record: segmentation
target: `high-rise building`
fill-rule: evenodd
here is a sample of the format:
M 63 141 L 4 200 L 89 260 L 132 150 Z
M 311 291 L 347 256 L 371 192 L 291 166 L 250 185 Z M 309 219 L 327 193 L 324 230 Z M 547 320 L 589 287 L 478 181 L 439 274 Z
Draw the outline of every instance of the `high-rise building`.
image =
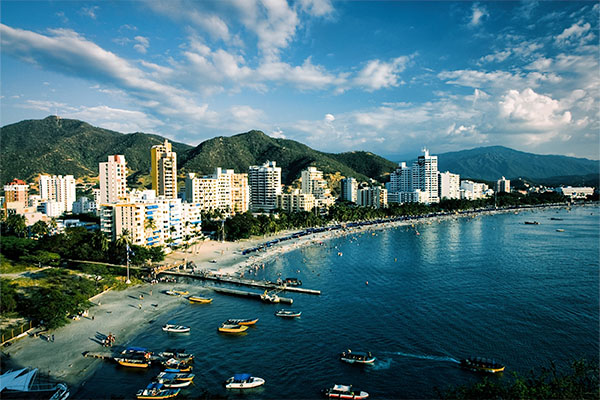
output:
M 62 176 L 62 175 L 57 176 L 43 175 L 43 174 L 39 176 L 39 191 L 41 199 L 51 201 L 58 202 L 64 204 L 64 211 L 71 212 L 73 208 L 73 203 L 76 199 L 76 193 L 75 180 L 73 175 Z
M 277 195 L 281 194 L 281 168 L 276 166 L 276 161 L 268 161 L 261 166 L 250 166 L 248 176 L 250 191 L 250 206 L 252 211 L 269 211 L 276 208 Z
M 460 185 L 461 193 L 461 199 L 474 200 L 480 199 L 484 197 L 488 188 L 487 184 L 472 181 L 468 180 L 463 180 Z
M 385 208 L 388 206 L 387 189 L 377 186 L 363 188 L 358 190 L 357 204 L 364 207 Z
M 235 213 L 244 213 L 249 210 L 250 200 L 250 191 L 248 181 L 248 173 L 238 173 L 232 175 L 232 186 L 231 190 L 232 196 L 232 211 Z
M 218 210 L 218 180 L 213 177 L 196 177 L 196 173 L 188 173 L 185 180 L 186 202 L 199 204 L 202 211 Z
M 427 203 L 435 203 L 439 202 L 438 187 L 438 163 L 437 156 L 431 156 L 426 148 L 422 149 L 424 154 L 418 157 L 417 161 L 414 162 L 411 170 L 412 174 L 411 178 L 412 190 L 419 189 L 427 194 L 428 199 Z
M 407 166 L 405 162 L 401 162 L 396 170 L 390 174 L 390 183 L 388 187 L 389 192 L 408 192 L 413 190 L 411 185 L 412 177 L 411 168 Z
M 151 169 L 152 189 L 155 190 L 157 196 L 163 196 L 167 198 L 177 198 L 177 160 L 176 153 L 172 151 L 171 143 L 166 138 L 163 144 L 153 146 L 151 149 Z
M 510 180 L 505 179 L 504 175 L 502 178 L 497 181 L 496 189 L 497 193 L 503 192 L 507 193 L 510 193 Z
M 460 175 L 451 173 L 447 171 L 443 173 L 439 173 L 438 180 L 438 191 L 440 199 L 460 199 Z
M 358 183 L 354 177 L 350 177 L 342 179 L 341 184 L 341 199 L 345 201 L 356 203 L 357 199 Z
M 216 167 L 214 175 L 202 177 L 196 177 L 194 173 L 190 173 L 186 176 L 185 187 L 185 196 L 186 202 L 198 203 L 203 211 L 210 210 L 219 210 L 224 213 L 232 214 L 237 213 L 242 213 L 248 211 L 249 205 L 249 191 L 247 174 L 236 174 L 233 169 L 224 170 Z
M 15 202 L 24 203 L 24 207 L 28 205 L 29 198 L 28 197 L 29 185 L 23 181 L 15 178 L 13 181 L 4 186 L 5 200 L 6 203 Z
M 127 189 L 126 183 L 127 173 L 125 158 L 123 155 L 110 155 L 107 162 L 99 163 L 100 177 L 100 185 L 99 204 L 105 204 L 116 203 L 125 198 Z
M 296 212 L 305 211 L 310 212 L 314 210 L 315 204 L 315 198 L 313 194 L 309 193 L 302 193 L 300 189 L 295 189 L 292 193 L 288 193 L 282 194 L 277 195 L 277 208 L 287 212 Z

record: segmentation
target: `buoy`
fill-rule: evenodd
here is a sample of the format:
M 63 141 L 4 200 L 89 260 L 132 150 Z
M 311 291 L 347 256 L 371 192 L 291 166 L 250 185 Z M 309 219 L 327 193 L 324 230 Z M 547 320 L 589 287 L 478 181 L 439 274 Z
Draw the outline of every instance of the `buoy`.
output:
M 369 284 L 367 280 L 365 283 L 367 286 Z

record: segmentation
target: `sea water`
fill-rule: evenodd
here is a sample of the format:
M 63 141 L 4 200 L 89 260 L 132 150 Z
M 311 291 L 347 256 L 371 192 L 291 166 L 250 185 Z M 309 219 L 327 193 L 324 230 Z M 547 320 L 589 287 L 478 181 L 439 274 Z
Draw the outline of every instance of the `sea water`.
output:
M 209 283 L 194 281 L 198 294 L 214 297 L 213 304 L 201 305 L 185 303 L 152 323 L 129 344 L 156 350 L 183 348 L 195 354 L 194 385 L 184 389 L 179 397 L 195 398 L 200 396 L 256 399 L 319 399 L 321 389 L 336 384 L 351 384 L 370 393 L 372 398 L 432 398 L 449 386 L 471 383 L 479 379 L 481 375 L 458 368 L 458 359 L 474 355 L 493 358 L 505 364 L 508 370 L 523 373 L 554 361 L 561 368 L 576 358 L 597 359 L 599 330 L 599 207 L 582 207 L 541 209 L 512 213 L 434 220 L 419 224 L 367 231 L 339 237 L 281 255 L 251 277 L 274 280 L 278 277 L 296 277 L 302 280 L 303 287 L 322 290 L 321 296 L 291 293 L 282 294 L 294 299 L 293 307 L 262 303 L 256 300 L 215 294 L 205 288 Z M 146 386 L 160 370 L 135 371 L 106 363 L 85 383 L 76 398 L 133 398 L 137 390 Z M 265 378 L 265 387 L 243 392 L 226 390 L 222 383 L 235 373 L 246 373 Z M 229 336 L 217 333 L 217 328 L 226 318 L 257 318 L 261 319 L 242 336 Z M 371 352 L 377 359 L 373 366 L 350 365 L 339 361 L 339 354 L 348 349 Z M 170 319 L 192 327 L 191 334 L 167 334 L 160 329 Z M 290 320 L 275 317 L 274 312 L 283 307 L 302 311 L 302 318 Z M 540 225 L 523 224 L 533 220 Z

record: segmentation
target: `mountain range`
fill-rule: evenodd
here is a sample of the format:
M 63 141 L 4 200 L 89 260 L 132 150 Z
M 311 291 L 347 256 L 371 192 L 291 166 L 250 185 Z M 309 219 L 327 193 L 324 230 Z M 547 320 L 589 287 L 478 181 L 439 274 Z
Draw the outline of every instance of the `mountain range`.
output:
M 5 126 L 0 129 L 0 180 L 3 184 L 17 177 L 31 183 L 39 173 L 67 175 L 71 174 L 78 178 L 98 176 L 98 163 L 106 161 L 109 154 L 124 154 L 130 172 L 130 184 L 147 184 L 150 168 L 150 147 L 165 141 L 163 136 L 138 132 L 126 134 L 92 126 L 86 122 L 50 116 L 41 120 L 27 120 Z M 233 169 L 237 172 L 246 172 L 249 165 L 259 165 L 268 160 L 275 161 L 282 169 L 282 183 L 289 184 L 298 178 L 302 169 L 314 165 L 335 180 L 342 176 L 353 176 L 360 181 L 371 179 L 385 181 L 387 175 L 395 169 L 396 163 L 369 152 L 360 151 L 335 154 L 317 151 L 297 141 L 272 138 L 256 130 L 236 135 L 216 137 L 205 141 L 194 147 L 182 143 L 172 142 L 173 149 L 178 155 L 178 169 L 180 173 L 193 172 L 200 174 L 210 174 L 218 167 Z M 600 170 L 598 161 L 564 156 L 540 155 L 518 151 L 500 146 L 494 146 L 454 152 L 438 154 L 439 170 L 457 173 L 463 178 L 495 180 L 503 176 L 512 179 L 519 177 L 535 182 L 551 181 L 556 179 L 565 184 L 597 183 Z

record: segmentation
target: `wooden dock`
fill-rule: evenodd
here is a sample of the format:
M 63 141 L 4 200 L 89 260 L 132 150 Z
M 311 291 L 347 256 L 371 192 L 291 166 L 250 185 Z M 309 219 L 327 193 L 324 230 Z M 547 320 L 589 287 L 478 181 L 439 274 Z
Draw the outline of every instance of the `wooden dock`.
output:
M 261 281 L 235 277 L 224 276 L 204 274 L 198 274 L 170 271 L 163 271 L 159 273 L 169 275 L 217 282 L 235 284 L 245 286 L 256 287 L 269 290 L 279 290 L 283 291 L 308 294 L 317 295 L 321 294 L 320 290 L 309 289 L 293 286 L 278 285 L 274 283 L 266 281 Z
M 85 352 L 84 352 L 83 356 L 89 358 L 96 358 L 106 360 L 113 360 L 114 358 L 112 353 L 103 353 L 87 351 Z
M 255 299 L 261 300 L 261 293 L 251 292 L 239 290 L 224 288 L 220 288 L 212 287 L 211 289 L 218 293 L 247 297 L 257 298 Z M 283 297 L 278 296 L 281 303 L 293 304 L 293 299 L 289 298 Z

